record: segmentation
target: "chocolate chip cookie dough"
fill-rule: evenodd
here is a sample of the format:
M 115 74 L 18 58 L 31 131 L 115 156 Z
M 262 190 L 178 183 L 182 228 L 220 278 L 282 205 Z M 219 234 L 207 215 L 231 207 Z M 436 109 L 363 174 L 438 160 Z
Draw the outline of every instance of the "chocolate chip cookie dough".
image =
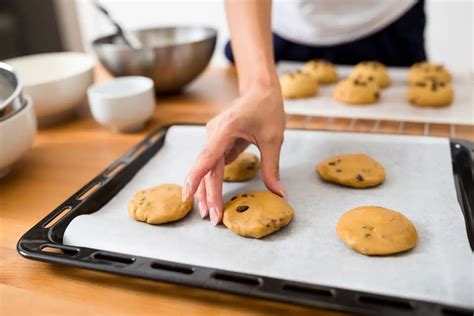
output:
M 225 226 L 235 233 L 244 237 L 261 238 L 274 232 L 288 225 L 292 219 L 293 215 L 293 209 L 283 198 L 269 191 L 263 191 L 261 192 L 251 192 L 233 197 L 226 204 L 224 209 L 223 222 Z
M 390 84 L 390 79 L 387 71 L 385 65 L 379 62 L 375 61 L 365 61 L 361 62 L 354 67 L 351 77 L 360 75 L 365 78 L 366 77 L 373 77 L 376 83 L 378 83 L 379 87 L 382 88 L 388 87 Z
M 409 219 L 400 213 L 386 208 L 375 206 L 364 206 L 355 208 L 344 213 L 341 217 L 337 225 L 336 231 L 341 240 L 348 246 L 358 252 L 367 255 L 389 255 L 405 251 L 415 247 L 418 238 L 416 229 Z
M 318 91 L 318 81 L 313 77 L 307 74 L 300 71 L 296 71 L 298 72 L 288 73 L 280 76 L 280 83 L 283 97 L 286 99 L 294 99 L 311 97 L 316 95 Z
M 256 155 L 246 152 L 242 152 L 234 161 L 224 167 L 224 175 L 223 179 L 227 182 L 237 182 L 246 181 L 251 179 L 255 177 L 259 169 L 260 165 L 259 159 Z
M 155 187 L 137 192 L 130 201 L 128 207 L 129 214 L 133 219 L 151 224 L 161 224 L 179 220 L 186 216 L 193 207 L 193 197 L 182 203 L 181 194 L 182 189 L 180 185 L 171 184 L 163 184 Z
M 356 188 L 367 188 L 376 186 L 384 182 L 385 176 L 384 167 L 377 161 L 365 154 L 342 154 L 327 158 L 317 164 L 316 171 L 323 180 L 345 186 Z
M 409 102 L 414 105 L 421 107 L 442 107 L 450 105 L 453 101 L 454 95 L 453 89 L 450 83 L 445 81 L 441 81 L 435 78 L 426 78 L 422 80 L 417 81 L 410 85 L 406 97 Z
M 370 104 L 374 103 L 378 101 L 380 97 L 379 87 L 375 82 L 363 79 L 360 75 L 354 77 L 348 78 L 339 82 L 333 92 L 333 96 L 336 101 L 341 102 L 346 104 L 357 105 Z
M 408 82 L 411 84 L 421 81 L 427 78 L 434 78 L 440 81 L 449 82 L 451 81 L 452 77 L 450 73 L 443 65 L 426 62 L 420 62 L 422 63 L 417 63 L 413 65 L 410 69 L 408 73 Z
M 306 73 L 315 78 L 321 84 L 328 84 L 333 83 L 337 81 L 337 74 L 336 69 L 333 64 L 325 60 L 315 59 L 305 63 L 302 68 L 302 72 Z

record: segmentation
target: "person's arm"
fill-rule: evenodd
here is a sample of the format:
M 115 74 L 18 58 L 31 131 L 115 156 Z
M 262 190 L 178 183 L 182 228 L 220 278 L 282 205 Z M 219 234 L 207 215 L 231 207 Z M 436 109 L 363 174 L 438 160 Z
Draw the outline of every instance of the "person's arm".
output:
M 285 118 L 280 87 L 274 63 L 271 33 L 271 0 L 226 0 L 226 8 L 231 37 L 231 41 L 238 74 L 240 97 L 234 101 L 231 107 L 207 123 L 207 143 L 186 178 L 183 190 L 183 201 L 189 198 L 197 192 L 198 206 L 202 217 L 209 215 L 214 224 L 221 222 L 223 210 L 222 191 L 224 164 L 233 161 L 250 143 L 254 144 L 259 148 L 261 156 L 261 171 L 264 182 L 268 189 L 279 195 L 284 196 L 284 189 L 279 178 L 279 159 L 285 125 Z

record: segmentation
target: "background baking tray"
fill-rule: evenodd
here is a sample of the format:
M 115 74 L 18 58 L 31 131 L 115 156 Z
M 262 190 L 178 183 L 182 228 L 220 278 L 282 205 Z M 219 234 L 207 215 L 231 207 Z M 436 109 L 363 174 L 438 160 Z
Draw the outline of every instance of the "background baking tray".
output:
M 171 170 L 179 180 L 204 140 L 204 129 L 200 127 L 171 127 L 165 141 L 163 130 L 156 131 L 71 197 L 24 235 L 18 244 L 19 253 L 28 258 L 141 277 L 325 308 L 362 313 L 411 314 L 448 314 L 453 312 L 470 313 L 466 308 L 472 308 L 472 276 L 464 269 L 472 267 L 472 255 L 467 239 L 466 226 L 472 228 L 472 159 L 466 144 L 433 138 L 297 131 L 288 131 L 282 157 L 282 175 L 288 191 L 290 203 L 295 207 L 296 218 L 287 228 L 262 240 L 240 238 L 222 227 L 214 228 L 194 212 L 181 222 L 163 226 L 152 226 L 130 220 L 126 214 L 126 203 L 116 209 L 115 219 L 109 217 L 107 208 L 128 195 L 128 190 L 149 186 L 148 179 L 154 179 L 154 184 L 170 180 L 163 170 Z M 416 225 L 420 234 L 420 242 L 413 251 L 393 257 L 379 258 L 362 256 L 346 248 L 337 238 L 329 219 L 339 217 L 340 213 L 354 206 L 366 204 L 367 198 L 376 203 L 403 211 Z M 378 188 L 370 190 L 352 190 L 324 183 L 314 175 L 314 165 L 320 157 L 342 151 L 364 151 L 379 159 L 387 169 L 387 182 Z M 140 246 L 129 251 L 116 250 L 133 239 L 132 244 L 145 244 L 151 241 L 151 251 L 141 254 Z M 307 176 L 312 178 L 311 183 L 320 188 L 310 196 L 301 200 L 298 191 L 305 192 Z M 158 239 L 181 235 L 183 229 L 188 234 L 174 248 Z M 426 179 L 426 187 L 417 187 L 417 180 L 425 167 L 437 171 Z M 389 198 L 392 190 L 401 184 L 405 187 L 401 203 Z M 297 275 L 293 277 L 277 262 L 292 260 Z M 242 184 L 233 184 L 225 188 L 225 198 L 243 189 Z M 419 273 L 431 279 L 422 285 L 429 288 L 422 292 L 417 282 Z M 309 156 L 299 154 L 300 147 L 313 148 L 320 154 Z M 455 184 L 467 215 L 465 222 L 456 199 Z M 306 243 L 292 244 L 292 239 L 315 233 Z M 424 205 L 421 209 L 405 207 L 413 198 Z M 190 240 L 200 240 L 201 244 L 191 252 L 187 250 Z M 203 250 L 212 261 L 207 264 L 195 255 Z M 414 172 L 412 163 L 415 158 L 417 167 L 412 180 L 399 172 Z M 365 275 L 354 282 L 350 274 L 357 274 L 360 267 Z M 88 226 L 78 236 L 73 231 L 86 222 Z M 387 281 L 401 279 L 402 283 L 386 288 Z M 339 206 L 352 194 L 352 205 Z M 106 224 L 95 225 L 94 221 L 105 216 Z M 131 225 L 123 231 L 121 222 L 125 218 Z M 298 250 L 306 256 L 306 263 L 298 260 Z M 293 175 L 300 180 L 296 188 L 291 185 Z M 288 158 L 292 156 L 307 157 L 307 162 Z M 254 188 L 261 186 L 258 179 L 248 184 Z M 304 209 L 311 205 L 313 214 L 309 217 Z M 90 247 L 90 236 L 100 244 Z M 100 247 L 101 242 L 109 243 L 119 237 L 108 247 Z M 387 154 L 381 156 L 380 147 L 383 143 Z M 331 199 L 333 190 L 337 191 L 338 200 Z M 442 208 L 441 217 L 436 208 L 437 204 Z M 383 284 L 381 291 L 377 291 L 377 283 Z M 275 265 L 268 265 L 267 255 Z M 318 272 L 315 266 L 323 269 L 326 273 Z M 179 249 L 186 251 L 182 259 Z M 135 225 L 140 228 L 131 234 Z M 113 234 L 119 229 L 122 236 Z M 183 165 L 179 168 L 174 167 L 174 163 Z M 320 208 L 325 204 L 333 208 Z M 143 239 L 147 231 L 153 232 Z M 200 229 L 204 234 L 195 235 Z M 345 278 L 350 281 L 344 287 Z M 392 160 L 385 157 L 399 157 Z
M 365 119 L 433 123 L 469 125 L 474 125 L 474 102 L 473 98 L 474 80 L 471 73 L 467 72 L 453 73 L 453 86 L 455 93 L 455 97 L 451 106 L 442 108 L 422 108 L 413 106 L 408 103 L 405 96 L 408 86 L 406 82 L 408 68 L 402 68 L 388 67 L 389 75 L 392 81 L 392 85 L 381 91 L 381 99 L 377 104 L 357 106 L 342 104 L 332 99 L 332 93 L 336 84 L 326 85 L 321 85 L 317 97 L 289 100 L 284 101 L 286 113 L 291 114 L 359 119 Z M 280 62 L 277 67 L 280 74 L 300 69 L 303 63 L 299 62 Z M 337 66 L 339 78 L 346 78 L 351 72 L 353 67 L 347 66 Z

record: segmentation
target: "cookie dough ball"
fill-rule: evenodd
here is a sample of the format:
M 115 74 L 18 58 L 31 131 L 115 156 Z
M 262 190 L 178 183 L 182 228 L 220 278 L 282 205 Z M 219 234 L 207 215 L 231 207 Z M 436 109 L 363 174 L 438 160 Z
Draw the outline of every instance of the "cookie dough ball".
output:
M 128 208 L 130 216 L 135 220 L 145 222 L 149 224 L 161 224 L 179 220 L 186 216 L 193 207 L 193 198 L 188 199 L 187 201 L 183 202 L 181 197 L 182 187 L 174 184 L 163 184 L 155 187 L 137 192 L 133 197 L 129 203 Z
M 293 209 L 283 198 L 269 191 L 252 192 L 236 196 L 226 203 L 224 210 L 223 221 L 224 225 L 233 232 L 244 237 L 261 238 L 274 232 L 288 225 L 293 216 Z
M 318 83 L 323 84 L 328 84 L 333 83 L 337 81 L 337 74 L 336 69 L 333 64 L 327 61 L 323 60 L 311 60 L 303 65 L 302 72 L 306 73 L 311 76 L 317 79 Z
M 329 157 L 317 164 L 316 171 L 323 180 L 345 186 L 356 188 L 367 188 L 376 186 L 384 182 L 385 176 L 384 167 L 377 161 L 365 154 L 343 154 Z
M 246 181 L 251 179 L 255 177 L 258 171 L 260 164 L 259 158 L 255 155 L 247 152 L 242 152 L 234 161 L 229 164 L 225 166 L 223 179 L 227 182 L 235 182 Z
M 280 83 L 282 91 L 282 94 L 285 99 L 294 99 L 311 97 L 316 95 L 318 91 L 318 81 L 313 77 L 305 73 L 299 71 L 297 72 L 285 74 L 280 77 Z
M 360 75 L 365 78 L 373 77 L 376 83 L 382 88 L 388 87 L 390 84 L 390 79 L 387 71 L 385 65 L 379 62 L 375 61 L 365 61 L 356 65 L 354 68 L 351 76 L 356 76 Z
M 358 252 L 367 255 L 389 255 L 405 251 L 415 247 L 418 238 L 416 229 L 412 222 L 399 212 L 376 206 L 364 206 L 355 208 L 344 213 L 341 217 L 336 228 L 339 238 L 348 246 Z
M 450 105 L 452 103 L 454 96 L 453 88 L 449 82 L 439 81 L 434 78 L 425 78 L 424 80 L 416 82 L 410 85 L 406 97 L 409 102 L 414 105 L 421 107 L 442 107 Z
M 372 81 L 364 80 L 357 77 L 352 78 L 348 78 L 339 82 L 333 92 L 333 97 L 336 101 L 341 102 L 346 104 L 357 105 L 372 104 L 378 101 L 380 97 L 380 94 L 378 85 Z
M 413 65 L 410 69 L 408 73 L 408 82 L 411 84 L 421 81 L 427 78 L 434 78 L 438 80 L 446 82 L 450 82 L 452 78 L 450 73 L 443 65 L 430 63 L 431 62 L 420 62 L 422 63 L 417 63 Z

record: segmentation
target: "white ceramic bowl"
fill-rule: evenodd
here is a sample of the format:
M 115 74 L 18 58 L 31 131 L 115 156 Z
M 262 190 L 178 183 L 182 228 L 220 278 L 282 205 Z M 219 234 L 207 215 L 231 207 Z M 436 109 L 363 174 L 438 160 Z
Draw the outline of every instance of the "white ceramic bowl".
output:
M 4 61 L 14 67 L 23 85 L 23 90 L 26 94 L 30 95 L 34 102 L 35 112 L 40 123 L 45 123 L 57 121 L 71 113 L 85 100 L 87 88 L 93 83 L 93 69 L 95 65 L 95 59 L 87 54 L 72 52 L 60 52 L 56 53 L 50 53 L 31 55 L 11 59 Z
M 140 76 L 125 76 L 90 86 L 87 92 L 89 103 L 93 117 L 100 123 L 116 131 L 128 132 L 135 131 L 143 127 L 145 122 L 152 116 L 155 104 L 154 84 L 151 79 Z
M 34 113 L 32 100 L 29 96 L 25 96 L 26 104 L 23 108 L 13 115 L 3 120 L 0 119 L 0 178 L 4 177 L 10 170 L 12 165 L 16 161 L 31 147 L 36 131 L 36 118 Z

